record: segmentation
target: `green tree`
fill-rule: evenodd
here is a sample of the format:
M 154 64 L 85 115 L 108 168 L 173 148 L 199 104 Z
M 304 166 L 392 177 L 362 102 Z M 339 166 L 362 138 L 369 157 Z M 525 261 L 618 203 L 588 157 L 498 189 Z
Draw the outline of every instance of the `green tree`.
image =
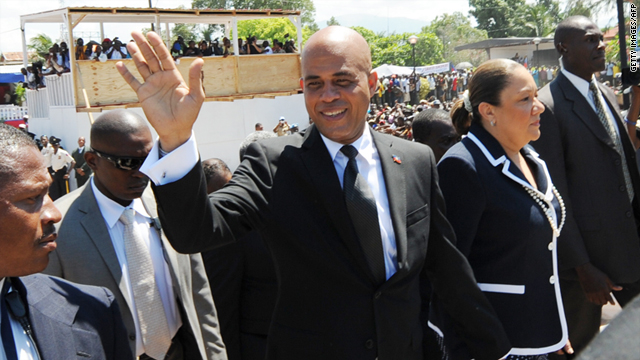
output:
M 314 22 L 315 16 L 315 6 L 312 0 L 192 0 L 192 8 L 196 9 L 228 9 L 232 8 L 237 9 L 272 9 L 295 10 L 301 10 L 302 25 L 310 25 Z
M 476 29 L 485 30 L 490 38 L 495 38 L 508 37 L 513 26 L 512 21 L 520 16 L 519 9 L 525 4 L 525 0 L 470 0 L 469 5 L 473 8 L 468 12 L 475 17 L 477 24 Z
M 558 1 L 552 0 L 539 0 L 535 3 L 531 4 L 525 4 L 521 6 L 520 11 L 521 16 L 513 20 L 513 26 L 510 35 L 514 36 L 529 37 L 544 37 L 553 34 L 557 25 L 563 18 Z
M 185 41 L 188 45 L 188 41 L 193 40 L 197 42 L 201 39 L 200 30 L 198 24 L 175 24 L 171 31 L 171 35 L 173 40 L 177 39 L 178 36 L 181 36 Z
M 577 15 L 581 15 L 586 17 L 591 18 L 591 14 L 590 0 L 569 0 L 566 4 L 563 17 L 567 17 Z
M 339 26 L 340 24 L 335 18 L 333 15 L 326 23 L 327 23 L 327 26 L 337 25 Z
M 53 46 L 53 42 L 51 38 L 45 34 L 42 33 L 30 39 L 27 48 L 37 54 L 37 60 L 43 60 L 45 56 L 49 53 L 49 49 Z
M 452 14 L 446 14 L 436 17 L 430 24 L 422 29 L 422 32 L 435 34 L 440 40 L 443 46 L 443 54 L 444 60 L 456 64 L 463 61 L 470 61 L 476 66 L 488 59 L 485 50 L 466 50 L 462 52 L 455 52 L 455 47 L 470 43 L 481 41 L 488 38 L 486 31 L 477 29 L 472 26 L 470 20 L 460 12 L 455 12 Z
M 382 34 L 376 34 L 371 30 L 361 27 L 351 27 L 363 36 L 370 46 L 372 59 L 372 65 L 374 68 L 384 64 L 390 64 L 404 66 L 413 66 L 412 48 L 407 39 L 414 34 L 409 33 L 397 34 L 386 36 Z M 421 66 L 434 64 L 443 62 L 442 51 L 442 44 L 434 33 L 423 32 L 417 35 L 418 41 L 415 46 L 415 56 L 416 66 Z

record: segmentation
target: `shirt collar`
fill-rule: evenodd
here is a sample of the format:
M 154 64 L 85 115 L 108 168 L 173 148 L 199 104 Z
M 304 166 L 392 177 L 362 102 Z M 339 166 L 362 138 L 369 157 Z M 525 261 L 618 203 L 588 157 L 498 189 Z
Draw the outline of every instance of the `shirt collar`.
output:
M 358 152 L 365 160 L 369 161 L 373 156 L 374 152 L 374 148 L 371 134 L 366 123 L 364 123 L 365 128 L 362 135 L 358 139 L 349 145 L 354 146 Z M 331 157 L 333 162 L 340 152 L 341 155 L 340 149 L 345 145 L 331 140 L 320 133 L 321 137 L 323 140 Z
M 587 81 L 574 74 L 571 73 L 565 69 L 562 69 L 561 71 L 580 93 L 587 99 L 589 99 L 589 95 L 590 89 L 589 91 L 590 82 Z M 592 75 L 592 81 L 594 80 Z
M 113 228 L 120 218 L 125 209 L 133 209 L 138 213 L 146 218 L 151 219 L 140 198 L 134 199 L 129 205 L 125 207 L 117 203 L 102 193 L 95 185 L 93 177 L 91 180 L 91 186 L 97 203 L 102 215 L 110 229 Z

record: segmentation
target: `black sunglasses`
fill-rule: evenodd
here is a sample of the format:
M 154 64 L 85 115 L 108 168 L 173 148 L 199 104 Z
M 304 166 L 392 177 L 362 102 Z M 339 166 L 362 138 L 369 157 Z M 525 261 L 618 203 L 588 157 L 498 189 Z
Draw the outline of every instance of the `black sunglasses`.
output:
M 147 157 L 123 157 L 107 154 L 91 148 L 91 152 L 108 161 L 113 164 L 116 168 L 127 171 L 137 169 L 142 165 L 146 158 Z

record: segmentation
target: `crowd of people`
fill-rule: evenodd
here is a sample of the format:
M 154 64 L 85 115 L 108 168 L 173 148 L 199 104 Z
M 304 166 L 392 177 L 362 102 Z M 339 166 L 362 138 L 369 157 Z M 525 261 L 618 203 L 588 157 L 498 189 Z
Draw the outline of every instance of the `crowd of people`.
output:
M 353 30 L 333 25 L 311 35 L 301 56 L 303 95 L 311 124 L 302 134 L 292 130 L 283 117 L 271 132 L 259 123 L 240 148 L 241 165 L 233 174 L 220 159 L 200 160 L 193 127 L 205 97 L 200 76 L 183 79 L 157 33 L 134 33 L 130 53 L 158 46 L 133 58 L 145 81 L 141 84 L 121 62 L 116 67 L 138 96 L 147 119 L 125 109 L 109 111 L 97 118 L 90 131 L 91 147 L 85 150 L 83 137 L 77 142 L 92 175 L 81 188 L 51 203 L 52 183 L 78 166 L 73 157 L 59 148 L 59 139 L 43 137 L 40 153 L 32 139 L 15 128 L 0 124 L 0 265 L 2 344 L 8 359 L 50 360 L 80 356 L 104 359 L 292 359 L 474 359 L 542 360 L 579 352 L 585 358 L 601 352 L 614 359 L 638 356 L 640 341 L 625 341 L 640 330 L 640 205 L 640 172 L 634 156 L 640 145 L 635 126 L 640 110 L 640 86 L 633 87 L 633 100 L 626 117 L 622 115 L 612 91 L 593 77 L 605 68 L 602 34 L 593 21 L 576 15 L 560 22 L 555 33 L 556 50 L 562 55 L 564 67 L 541 90 L 529 70 L 516 61 L 501 59 L 484 62 L 451 98 L 453 105 L 448 112 L 438 96 L 411 105 L 411 98 L 384 104 L 370 104 L 370 99 L 379 88 L 365 39 Z M 603 333 L 611 341 L 588 343 L 599 333 L 601 305 L 614 302 L 611 292 L 625 309 L 626 322 L 612 324 Z M 196 59 L 190 71 L 197 73 L 204 63 Z M 148 122 L 159 135 L 154 142 Z
M 235 50 L 230 40 L 226 36 L 222 40 L 222 45 L 217 38 L 208 42 L 204 40 L 197 42 L 194 40 L 185 41 L 182 36 L 178 36 L 171 48 L 171 54 L 175 60 L 180 57 L 191 57 L 226 56 L 233 55 Z M 237 47 L 239 55 L 276 54 L 283 53 L 294 53 L 298 51 L 293 40 L 289 38 L 289 34 L 285 34 L 285 39 L 284 43 L 277 39 L 273 39 L 271 44 L 268 40 L 263 40 L 258 45 L 258 39 L 254 36 L 248 36 L 245 40 L 238 38 Z

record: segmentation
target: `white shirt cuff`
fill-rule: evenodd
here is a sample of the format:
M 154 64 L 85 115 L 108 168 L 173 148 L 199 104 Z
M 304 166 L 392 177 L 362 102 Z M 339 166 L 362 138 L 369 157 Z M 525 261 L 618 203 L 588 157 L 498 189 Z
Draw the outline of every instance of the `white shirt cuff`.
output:
M 141 172 L 148 176 L 153 183 L 158 186 L 165 185 L 176 181 L 187 175 L 193 168 L 199 159 L 199 155 L 193 131 L 188 141 L 161 158 L 159 141 L 156 140 L 153 147 L 140 169 Z

